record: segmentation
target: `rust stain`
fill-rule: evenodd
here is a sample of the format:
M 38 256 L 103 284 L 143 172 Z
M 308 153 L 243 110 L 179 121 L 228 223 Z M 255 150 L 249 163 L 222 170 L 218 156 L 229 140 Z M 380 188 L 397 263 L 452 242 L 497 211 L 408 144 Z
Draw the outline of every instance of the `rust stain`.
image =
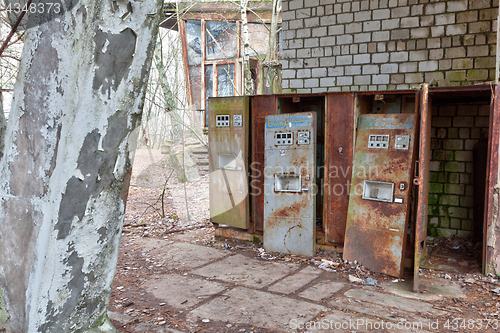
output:
M 291 254 L 291 252 L 287 245 L 286 239 L 290 236 L 289 235 L 293 229 L 297 228 L 304 229 L 306 231 L 301 225 L 296 225 L 292 227 L 288 229 L 288 230 L 285 234 L 283 238 L 283 243 L 285 247 L 289 254 Z M 303 234 L 299 234 L 299 237 L 303 236 L 301 235 Z
M 301 211 L 309 205 L 309 204 L 306 200 L 302 200 L 304 201 L 296 202 L 290 206 L 284 207 L 270 214 L 270 217 L 294 217 L 299 216 Z M 281 195 L 288 195 L 288 193 L 281 193 Z M 298 193 L 293 193 L 296 194 L 300 194 Z
M 344 248 L 344 252 L 347 251 L 354 254 L 357 261 L 366 267 L 374 271 L 397 277 L 401 277 L 401 271 L 396 268 L 399 266 L 400 257 L 394 255 L 386 245 L 388 242 L 392 244 L 403 246 L 401 241 L 394 237 L 394 233 L 386 232 L 377 232 L 375 238 L 372 231 L 361 228 L 356 228 L 356 240 L 346 240 L 346 244 Z

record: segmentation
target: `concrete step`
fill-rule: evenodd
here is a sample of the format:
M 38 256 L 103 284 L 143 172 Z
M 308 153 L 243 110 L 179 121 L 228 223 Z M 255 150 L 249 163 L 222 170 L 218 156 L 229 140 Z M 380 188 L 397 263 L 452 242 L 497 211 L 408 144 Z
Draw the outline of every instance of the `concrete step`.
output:
M 181 153 L 177 153 L 176 155 L 175 153 L 175 160 L 178 166 L 182 169 L 184 168 L 183 173 L 184 171 L 185 179 L 186 181 L 191 182 L 201 179 L 196 166 L 194 162 L 191 157 L 187 154 L 184 155 Z M 183 157 L 184 156 L 184 160 L 183 162 Z
M 192 150 L 191 153 L 195 155 L 209 155 L 209 154 L 208 150 Z

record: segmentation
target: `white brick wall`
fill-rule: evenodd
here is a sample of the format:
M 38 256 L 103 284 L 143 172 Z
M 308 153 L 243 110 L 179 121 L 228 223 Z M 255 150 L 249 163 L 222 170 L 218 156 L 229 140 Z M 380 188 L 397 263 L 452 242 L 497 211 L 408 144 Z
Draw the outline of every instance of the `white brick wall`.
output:
M 462 85 L 493 80 L 495 73 L 496 30 L 499 0 L 446 0 L 440 1 L 414 0 L 283 0 L 283 92 L 316 92 L 379 89 L 406 89 L 414 87 L 424 82 L 437 81 L 440 86 Z

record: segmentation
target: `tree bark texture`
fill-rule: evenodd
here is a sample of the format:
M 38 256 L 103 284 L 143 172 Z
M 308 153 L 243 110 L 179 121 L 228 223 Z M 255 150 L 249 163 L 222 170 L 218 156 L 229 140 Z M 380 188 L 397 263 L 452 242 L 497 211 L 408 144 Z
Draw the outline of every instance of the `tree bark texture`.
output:
M 4 139 L 5 145 L 0 162 L 0 332 L 115 332 L 106 315 L 117 260 L 133 154 L 144 101 L 152 55 L 159 24 L 161 1 L 155 0 L 109 1 L 69 0 L 60 2 L 71 8 L 62 15 L 42 24 L 32 24 L 28 30 L 10 114 Z

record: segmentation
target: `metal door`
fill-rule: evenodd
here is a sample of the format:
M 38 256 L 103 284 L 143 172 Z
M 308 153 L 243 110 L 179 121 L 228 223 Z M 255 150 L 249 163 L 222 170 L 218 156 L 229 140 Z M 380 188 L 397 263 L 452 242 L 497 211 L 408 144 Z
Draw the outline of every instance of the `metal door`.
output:
M 348 217 L 344 247 L 344 259 L 351 261 L 356 260 L 365 266 L 375 271 L 398 277 L 402 276 L 406 244 L 411 196 L 411 184 L 413 173 L 413 167 L 416 114 L 365 114 L 359 116 L 348 212 Z
M 327 95 L 327 109 L 325 129 L 326 133 L 325 144 L 325 169 L 329 172 L 325 178 L 324 193 L 323 222 L 326 243 L 340 246 L 344 243 L 346 227 L 347 213 L 349 202 L 349 185 L 352 173 L 353 143 L 354 129 L 355 125 L 354 118 L 354 93 L 331 93 Z
M 264 174 L 265 142 L 265 126 L 266 116 L 277 114 L 276 95 L 259 95 L 252 97 L 251 110 L 252 108 L 251 140 L 250 138 L 252 162 L 250 166 L 251 176 L 250 180 L 251 204 L 252 210 L 251 215 L 254 228 L 254 231 L 263 231 L 264 224 L 263 220 L 264 212 Z
M 495 231 L 500 229 L 497 204 L 498 196 L 497 189 L 499 178 L 499 153 L 500 131 L 500 86 L 496 84 L 494 93 L 492 97 L 490 112 L 489 132 L 487 172 L 486 185 L 485 206 L 483 234 L 483 273 L 487 274 L 491 273 L 496 275 L 500 274 L 500 234 Z
M 419 154 L 418 159 L 417 174 L 414 180 L 414 184 L 418 186 L 417 197 L 417 209 L 415 223 L 415 234 L 414 269 L 414 280 L 413 289 L 416 293 L 419 289 L 419 267 L 426 254 L 426 246 L 428 211 L 429 170 L 430 160 L 430 147 L 431 125 L 431 104 L 429 99 L 428 84 L 424 84 L 420 98 L 420 120 L 419 143 Z
M 249 97 L 226 97 L 224 98 L 210 98 L 208 103 L 209 123 L 209 161 L 210 173 L 209 180 L 210 212 L 211 222 L 245 229 L 249 228 L 248 168 L 248 142 L 249 120 Z
M 274 115 L 266 117 L 265 134 L 264 202 L 264 246 L 266 250 L 276 252 L 311 256 L 315 254 L 316 210 L 315 200 L 316 128 L 316 112 L 304 112 L 302 113 Z

